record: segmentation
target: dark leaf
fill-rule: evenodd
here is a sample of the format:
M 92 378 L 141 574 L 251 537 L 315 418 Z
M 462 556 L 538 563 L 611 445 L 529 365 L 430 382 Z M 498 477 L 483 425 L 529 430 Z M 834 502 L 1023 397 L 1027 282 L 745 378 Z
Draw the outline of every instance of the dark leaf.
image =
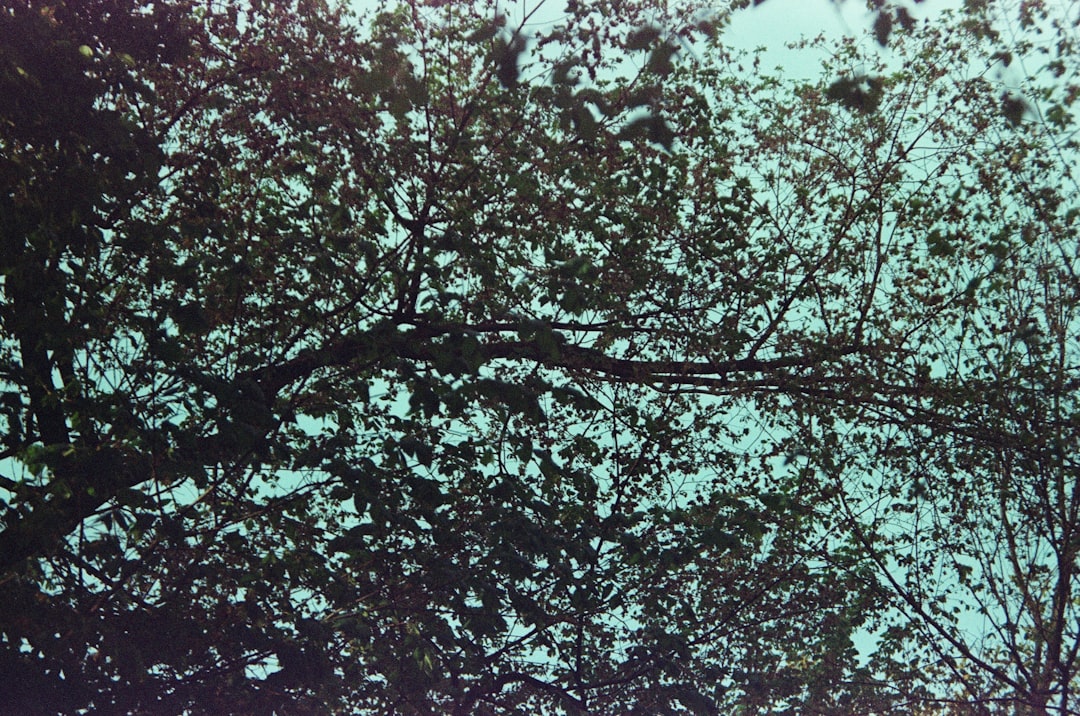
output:
M 626 39 L 626 48 L 632 50 L 642 50 L 647 48 L 662 36 L 658 27 L 647 25 L 630 33 Z
M 880 103 L 883 92 L 883 81 L 878 77 L 857 76 L 853 77 L 843 77 L 830 84 L 826 92 L 827 98 L 838 102 L 847 108 L 861 113 L 870 114 L 876 112 Z
M 1007 93 L 1002 93 L 1000 97 L 1000 105 L 1002 114 L 1010 125 L 1014 127 L 1019 126 L 1028 110 L 1028 104 L 1023 98 Z
M 873 26 L 874 36 L 880 46 L 886 46 L 893 29 L 893 18 L 886 9 L 880 9 L 877 13 Z
M 496 76 L 503 87 L 509 89 L 517 86 L 519 75 L 519 58 L 525 48 L 525 40 L 519 35 L 515 33 L 509 41 L 501 40 L 496 41 L 495 48 Z

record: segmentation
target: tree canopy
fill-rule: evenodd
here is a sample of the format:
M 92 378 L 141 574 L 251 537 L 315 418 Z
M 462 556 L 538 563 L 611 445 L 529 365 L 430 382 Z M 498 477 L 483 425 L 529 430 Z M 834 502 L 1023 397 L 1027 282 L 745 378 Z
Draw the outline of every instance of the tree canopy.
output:
M 359 714 L 1078 713 L 1080 503 L 1078 369 L 1080 293 L 1073 104 L 1079 94 L 1074 6 L 970 0 L 953 11 L 876 1 L 866 37 L 803 40 L 797 51 L 821 64 L 817 80 L 793 80 L 725 42 L 727 21 L 756 3 L 407 1 L 358 13 L 328 1 L 18 0 L 0 11 L 0 370 L 0 665 L 9 704 L 21 713 Z

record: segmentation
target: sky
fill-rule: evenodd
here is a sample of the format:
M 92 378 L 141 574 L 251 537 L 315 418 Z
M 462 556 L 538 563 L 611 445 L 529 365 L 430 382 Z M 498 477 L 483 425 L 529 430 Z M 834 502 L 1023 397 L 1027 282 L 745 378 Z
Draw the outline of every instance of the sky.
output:
M 786 67 L 799 64 L 800 58 L 784 46 L 805 36 L 814 36 L 820 33 L 830 36 L 856 35 L 869 27 L 874 19 L 861 0 L 849 0 L 839 3 L 829 0 L 767 0 L 758 6 L 736 13 L 724 35 L 728 43 L 740 49 L 752 50 L 759 46 L 766 48 L 766 67 L 781 63 Z
M 820 34 L 833 39 L 852 37 L 875 48 L 877 44 L 870 34 L 876 13 L 868 8 L 865 0 L 760 0 L 760 5 L 735 13 L 723 36 L 726 42 L 733 48 L 744 50 L 763 48 L 762 67 L 769 70 L 781 65 L 789 78 L 816 78 L 819 74 L 820 58 L 803 51 L 790 50 L 788 46 L 802 38 L 814 37 Z M 901 4 L 917 22 L 932 16 L 947 8 L 961 6 L 960 0 L 902 0 Z M 879 49 L 882 53 L 888 53 L 888 49 Z
M 724 37 L 733 47 L 750 50 L 760 46 L 767 48 L 767 57 L 782 60 L 786 68 L 792 59 L 799 61 L 784 45 L 805 36 L 815 36 L 820 33 L 837 38 L 845 35 L 854 36 L 870 29 L 875 14 L 867 9 L 865 0 L 756 0 L 760 5 L 737 12 L 730 26 L 724 31 Z M 960 5 L 958 0 L 900 0 L 914 18 L 919 19 L 943 7 Z M 531 8 L 539 4 L 546 5 L 539 14 L 539 18 L 549 14 L 559 16 L 567 0 L 526 0 L 525 5 Z M 393 3 L 381 0 L 352 0 L 354 8 L 361 9 L 384 7 Z M 509 0 L 501 4 L 509 6 L 521 6 L 520 0 Z M 710 0 L 702 0 L 702 5 L 708 5 Z M 727 0 L 715 0 L 720 4 Z
M 822 58 L 805 50 L 792 50 L 788 46 L 802 38 L 811 38 L 820 35 L 833 39 L 852 37 L 875 47 L 876 43 L 870 33 L 876 13 L 868 8 L 866 0 L 754 0 L 758 5 L 735 12 L 730 23 L 722 32 L 723 41 L 733 49 L 751 51 L 762 48 L 762 69 L 770 71 L 781 65 L 789 79 L 807 79 L 819 77 Z M 523 11 L 530 12 L 540 6 L 532 15 L 533 25 L 545 25 L 562 16 L 567 0 L 498 0 L 498 5 L 505 8 L 511 20 Z M 890 0 L 893 4 L 904 7 L 915 20 L 932 17 L 943 9 L 960 6 L 963 0 Z M 392 5 L 392 0 L 351 0 L 354 7 L 370 9 Z M 726 4 L 729 0 L 698 0 L 703 7 Z M 585 5 L 596 0 L 577 0 Z M 443 6 L 457 0 L 443 0 Z

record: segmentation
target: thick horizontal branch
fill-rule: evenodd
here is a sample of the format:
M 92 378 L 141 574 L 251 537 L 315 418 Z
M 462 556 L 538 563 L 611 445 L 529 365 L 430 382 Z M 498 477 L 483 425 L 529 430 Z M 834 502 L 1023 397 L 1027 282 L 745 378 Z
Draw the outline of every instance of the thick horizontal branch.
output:
M 741 387 L 776 390 L 790 382 L 797 382 L 792 369 L 809 369 L 859 350 L 855 347 L 830 351 L 828 356 L 798 355 L 770 359 L 684 360 L 650 360 L 625 358 L 568 342 L 562 332 L 542 323 L 467 324 L 412 324 L 406 329 L 387 323 L 281 361 L 231 377 L 236 384 L 257 385 L 267 408 L 271 410 L 281 390 L 324 369 L 387 365 L 396 358 L 432 363 L 445 356 L 451 338 L 472 335 L 470 359 L 475 365 L 509 359 L 631 383 L 719 392 Z M 51 552 L 62 539 L 123 491 L 151 478 L 157 455 L 125 453 L 109 448 L 107 468 L 100 464 L 106 452 L 84 448 L 82 458 L 72 458 L 53 479 L 67 485 L 71 496 L 53 499 L 29 513 L 13 519 L 0 534 L 0 572 L 11 570 L 27 560 Z M 230 463 L 243 459 L 239 451 L 249 449 L 215 435 L 207 435 L 169 459 L 186 465 Z M 200 382 L 199 375 L 189 365 L 183 372 L 185 379 Z M 275 427 L 268 423 L 257 428 L 268 432 Z M 576 330 L 574 324 L 561 324 L 568 331 Z
M 432 361 L 439 349 L 434 340 L 453 335 L 474 335 L 483 338 L 471 356 L 472 360 L 483 363 L 498 359 L 526 360 L 551 368 L 560 368 L 644 384 L 726 385 L 732 374 L 765 373 L 815 367 L 823 362 L 859 352 L 858 346 L 830 350 L 828 354 L 798 355 L 768 359 L 752 358 L 733 359 L 655 360 L 621 358 L 596 349 L 572 344 L 551 324 L 525 323 L 491 323 L 478 325 L 458 324 L 433 324 L 402 331 L 393 326 L 383 326 L 362 334 L 345 338 L 331 345 L 305 351 L 291 360 L 252 371 L 247 377 L 259 383 L 270 397 L 287 385 L 310 375 L 321 368 L 338 367 L 374 361 L 392 355 L 413 360 Z M 524 328 L 531 331 L 544 330 L 550 332 L 547 340 L 510 338 L 507 334 L 516 334 Z M 571 332 L 577 329 L 574 324 L 558 324 Z

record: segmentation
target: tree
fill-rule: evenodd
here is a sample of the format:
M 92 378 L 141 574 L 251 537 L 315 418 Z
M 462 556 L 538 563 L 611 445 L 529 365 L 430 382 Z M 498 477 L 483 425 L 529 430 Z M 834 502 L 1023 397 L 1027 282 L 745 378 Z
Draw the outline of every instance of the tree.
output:
M 632 2 L 499 12 L 483 3 L 407 3 L 360 20 L 321 2 L 205 6 L 103 1 L 73 8 L 29 3 L 8 10 L 0 74 L 17 102 L 4 111 L 3 300 L 5 477 L 0 572 L 11 605 L 0 621 L 5 672 L 19 674 L 25 711 L 471 713 L 864 712 L 919 708 L 1069 707 L 1072 512 L 1067 499 L 1071 343 L 1067 320 L 1072 216 L 1056 170 L 1067 169 L 1066 118 L 1033 137 L 990 81 L 960 80 L 993 38 L 979 18 L 881 34 L 909 66 L 893 73 L 845 43 L 817 83 L 792 87 L 723 50 L 724 15 Z M 951 594 L 984 602 L 1005 651 L 973 645 Z M 869 661 L 855 647 L 860 632 L 880 642 Z M 1023 515 L 1064 502 L 1046 526 Z M 1044 581 L 1057 589 L 1048 611 L 1036 597 Z M 1056 545 L 1057 562 L 1028 545 Z
M 1076 373 L 1076 220 L 1072 127 L 1074 47 L 1059 17 L 1040 6 L 1020 4 L 1009 45 L 997 31 L 1009 7 L 986 2 L 964 26 L 964 42 L 978 41 L 969 57 L 990 56 L 988 68 L 965 81 L 963 94 L 941 116 L 926 175 L 948 177 L 953 194 L 947 202 L 927 194 L 925 180 L 894 216 L 900 237 L 905 223 L 928 234 L 924 244 L 897 245 L 911 274 L 901 280 L 913 302 L 898 306 L 896 345 L 908 351 L 906 362 L 875 361 L 873 373 L 839 394 L 830 387 L 807 394 L 803 427 L 796 438 L 835 511 L 845 541 L 835 547 L 867 564 L 896 610 L 883 615 L 880 653 L 922 673 L 923 695 L 912 689 L 913 680 L 894 666 L 881 667 L 908 694 L 932 700 L 949 713 L 1075 713 L 1076 660 L 1080 642 L 1075 619 L 1077 500 L 1074 464 Z M 824 401 L 845 407 L 825 417 L 808 405 Z M 960 58 L 955 34 L 940 41 Z M 972 131 L 957 142 L 957 123 Z

